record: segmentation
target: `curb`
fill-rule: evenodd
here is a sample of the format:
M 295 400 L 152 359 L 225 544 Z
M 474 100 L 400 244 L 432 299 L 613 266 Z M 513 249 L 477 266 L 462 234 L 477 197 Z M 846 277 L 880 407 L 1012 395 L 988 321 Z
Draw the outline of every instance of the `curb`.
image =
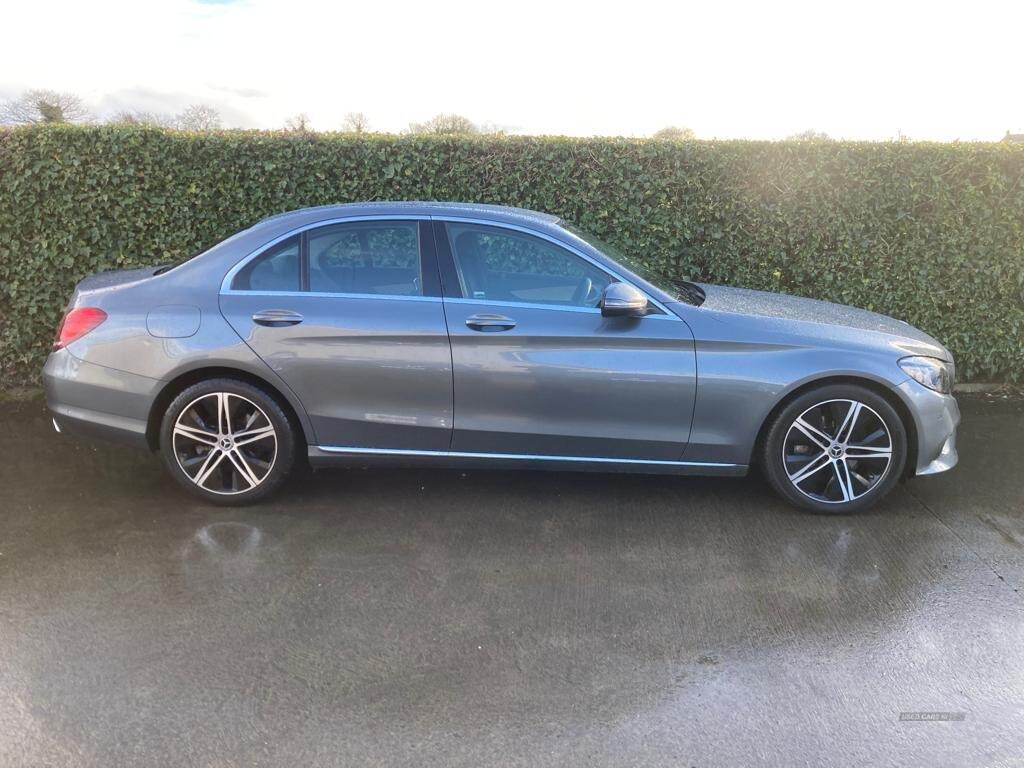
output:
M 983 393 L 995 391 L 1008 388 L 1009 385 L 996 383 L 960 383 L 954 385 L 954 393 Z

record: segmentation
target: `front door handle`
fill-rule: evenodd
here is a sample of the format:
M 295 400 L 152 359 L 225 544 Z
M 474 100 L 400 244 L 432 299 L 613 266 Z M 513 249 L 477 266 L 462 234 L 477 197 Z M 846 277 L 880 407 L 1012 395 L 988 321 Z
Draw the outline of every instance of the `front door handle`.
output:
M 298 324 L 303 321 L 303 316 L 290 310 L 272 309 L 256 312 L 251 319 L 257 324 L 269 327 L 284 327 Z
M 506 316 L 494 314 L 476 314 L 466 319 L 466 324 L 470 329 L 483 332 L 497 332 L 509 330 L 516 326 L 516 321 Z

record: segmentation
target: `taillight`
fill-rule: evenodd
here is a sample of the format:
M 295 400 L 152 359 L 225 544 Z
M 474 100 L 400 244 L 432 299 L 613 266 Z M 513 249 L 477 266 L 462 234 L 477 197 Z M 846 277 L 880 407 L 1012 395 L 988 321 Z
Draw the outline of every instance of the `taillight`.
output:
M 101 309 L 93 307 L 83 307 L 71 310 L 64 317 L 59 325 L 53 349 L 58 350 L 78 339 L 98 327 L 107 317 L 107 313 Z

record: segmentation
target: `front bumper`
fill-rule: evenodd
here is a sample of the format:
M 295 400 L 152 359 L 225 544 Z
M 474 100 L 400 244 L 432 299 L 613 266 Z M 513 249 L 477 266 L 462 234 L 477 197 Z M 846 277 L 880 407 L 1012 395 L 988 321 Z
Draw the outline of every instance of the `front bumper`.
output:
M 961 417 L 956 399 L 951 395 L 945 395 L 932 391 L 912 380 L 908 380 L 898 386 L 911 410 L 918 433 L 917 460 L 913 473 L 919 476 L 936 474 L 951 469 L 957 464 L 956 433 Z
M 923 476 L 937 474 L 953 468 L 958 462 L 958 455 L 956 447 L 956 436 L 955 432 L 944 442 L 942 447 L 938 456 L 925 466 L 919 466 L 916 475 Z
M 83 361 L 63 349 L 50 354 L 43 370 L 43 380 L 47 405 L 53 416 L 54 424 L 58 431 L 116 441 L 147 448 L 146 429 L 151 406 L 160 389 L 161 381 Z

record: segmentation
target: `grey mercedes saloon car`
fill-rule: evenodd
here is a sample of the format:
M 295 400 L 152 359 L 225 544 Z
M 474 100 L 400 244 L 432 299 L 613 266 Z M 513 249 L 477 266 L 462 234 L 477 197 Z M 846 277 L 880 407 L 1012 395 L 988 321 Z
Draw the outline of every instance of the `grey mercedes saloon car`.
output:
M 651 273 L 635 259 L 554 216 L 506 207 L 449 203 L 368 203 L 304 209 L 268 218 L 181 264 L 100 273 L 78 283 L 43 373 L 55 429 L 120 439 L 160 453 L 172 477 L 195 494 L 216 503 L 250 503 L 277 489 L 302 454 L 313 466 L 389 462 L 742 476 L 757 464 L 777 492 L 794 504 L 820 512 L 844 512 L 864 508 L 884 496 L 903 477 L 941 472 L 955 466 L 958 407 L 952 394 L 954 363 L 945 346 L 906 323 L 866 311 L 802 298 L 682 281 Z

